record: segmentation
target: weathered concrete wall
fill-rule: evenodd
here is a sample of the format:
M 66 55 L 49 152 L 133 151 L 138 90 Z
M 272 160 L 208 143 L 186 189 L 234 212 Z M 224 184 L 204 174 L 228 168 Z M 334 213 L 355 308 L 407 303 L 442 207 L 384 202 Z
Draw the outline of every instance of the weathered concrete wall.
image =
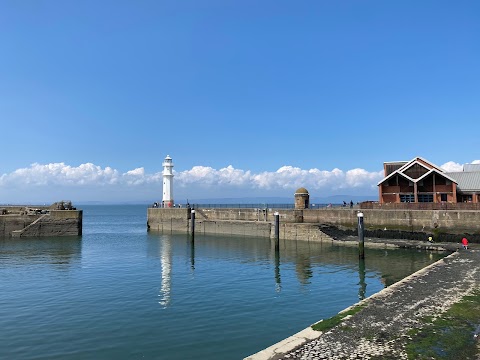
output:
M 0 216 L 0 229 L 2 237 L 30 237 L 53 236 L 77 236 L 82 234 L 83 210 L 51 210 L 49 214 L 37 215 L 6 215 Z
M 250 209 L 197 209 L 195 212 L 195 234 L 230 235 L 274 238 L 275 235 L 273 217 L 273 210 L 271 217 L 262 210 Z M 147 214 L 147 222 L 148 230 L 152 231 L 169 232 L 191 232 L 191 216 L 190 209 L 177 209 L 149 208 Z M 331 238 L 320 230 L 318 225 L 314 224 L 296 223 L 292 222 L 297 212 L 292 210 L 288 213 L 284 213 L 283 220 L 287 219 L 291 222 L 281 221 L 280 225 L 279 234 L 280 239 L 295 240 L 304 240 L 319 241 L 326 240 Z M 265 222 L 265 218 L 270 219 Z M 261 220 L 258 221 L 259 216 Z
M 190 209 L 186 208 L 148 208 L 147 213 L 147 228 L 149 231 L 172 232 L 190 232 L 190 225 L 189 220 L 191 215 L 190 213 Z
M 238 221 L 220 220 L 216 221 L 202 220 L 196 220 L 195 225 L 195 234 L 232 235 L 262 237 L 269 237 L 272 231 L 271 227 L 271 223 L 267 222 L 247 221 Z
M 13 231 L 23 229 L 38 219 L 42 215 L 0 215 L 0 237 L 10 237 Z
M 407 231 L 422 231 L 429 232 L 442 231 L 456 233 L 480 233 L 480 211 L 470 210 L 391 210 L 371 209 L 363 211 L 366 228 L 378 229 L 391 228 Z M 331 209 L 307 209 L 303 210 L 283 209 L 267 209 L 266 216 L 254 209 L 204 209 L 198 210 L 206 215 L 207 220 L 254 221 L 264 221 L 273 222 L 275 210 L 280 214 L 280 223 L 300 222 L 314 224 L 328 224 L 353 228 L 357 228 L 357 210 L 348 208 L 335 208 Z
M 328 240 L 332 240 L 332 238 L 326 234 L 320 229 L 318 225 L 314 224 L 296 223 L 284 223 L 280 225 L 280 230 L 279 235 L 280 239 L 291 240 L 323 241 Z M 274 225 L 272 224 L 271 238 L 274 238 Z
M 196 218 L 199 219 L 210 220 L 247 221 L 261 221 L 274 222 L 274 214 L 277 210 L 280 215 L 280 219 L 285 222 L 301 222 L 302 210 L 266 208 L 215 208 L 207 209 L 201 208 L 203 209 L 196 209 Z
M 311 240 L 329 238 L 319 228 L 319 224 L 327 224 L 349 229 L 357 229 L 357 210 L 348 208 L 318 209 L 308 209 L 302 210 L 269 208 L 265 209 L 226 209 L 214 208 L 210 209 L 196 209 L 196 232 L 208 234 L 224 234 L 269 237 L 274 237 L 274 212 L 278 211 L 280 218 L 280 239 L 298 239 Z M 405 232 L 412 232 L 431 233 L 436 235 L 447 234 L 480 234 L 480 211 L 468 210 L 398 210 L 364 209 L 364 222 L 366 230 L 397 230 Z M 157 209 L 148 209 L 148 224 L 150 230 L 190 232 L 190 209 Z
M 393 229 L 407 231 L 440 232 L 457 233 L 480 233 L 480 211 L 466 210 L 363 210 L 365 227 L 368 229 Z M 354 228 L 357 226 L 357 211 L 349 209 L 322 209 L 318 210 L 308 210 L 304 211 L 304 222 L 312 222 L 329 224 Z

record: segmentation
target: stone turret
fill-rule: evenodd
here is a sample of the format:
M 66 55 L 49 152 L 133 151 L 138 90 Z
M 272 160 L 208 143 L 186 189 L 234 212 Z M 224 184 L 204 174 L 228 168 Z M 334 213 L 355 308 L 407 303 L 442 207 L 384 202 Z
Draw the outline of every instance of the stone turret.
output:
M 299 210 L 308 209 L 309 207 L 309 194 L 308 190 L 303 187 L 302 187 L 298 189 L 297 189 L 294 196 L 295 196 L 295 209 Z

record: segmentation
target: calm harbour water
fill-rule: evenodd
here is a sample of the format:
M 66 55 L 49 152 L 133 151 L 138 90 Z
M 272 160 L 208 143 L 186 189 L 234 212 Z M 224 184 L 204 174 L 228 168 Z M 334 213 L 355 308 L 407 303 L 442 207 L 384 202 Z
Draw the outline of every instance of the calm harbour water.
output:
M 295 241 L 281 243 L 280 252 L 276 254 L 269 239 L 234 237 L 196 236 L 194 246 L 187 235 L 146 233 L 146 206 L 131 205 L 127 206 L 84 206 L 83 236 L 78 238 L 0 239 L 0 359 L 241 359 L 289 336 L 317 321 L 334 315 L 343 309 L 438 259 L 444 254 L 406 250 L 366 250 L 366 263 L 359 263 L 357 248 L 330 244 Z

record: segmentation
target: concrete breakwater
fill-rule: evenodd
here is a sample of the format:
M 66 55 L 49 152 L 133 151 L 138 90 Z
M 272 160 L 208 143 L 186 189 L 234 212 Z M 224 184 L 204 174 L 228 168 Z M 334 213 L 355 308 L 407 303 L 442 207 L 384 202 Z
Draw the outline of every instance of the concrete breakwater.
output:
M 336 359 L 369 358 L 408 359 L 406 347 L 411 339 L 406 334 L 415 329 L 422 329 L 425 319 L 440 316 L 464 296 L 472 293 L 480 284 L 479 250 L 465 251 L 461 249 L 443 260 L 398 282 L 356 305 L 361 307 L 361 311 L 353 315 L 345 316 L 340 325 L 323 332 L 308 328 L 272 346 L 246 358 L 253 360 L 304 359 Z M 357 226 L 357 208 L 295 210 L 291 209 L 230 209 L 198 208 L 195 213 L 195 233 L 274 237 L 274 212 L 280 213 L 280 238 L 286 240 L 299 240 L 320 241 L 354 234 Z M 410 239 L 401 243 L 384 241 L 374 242 L 370 245 L 384 246 L 388 243 L 396 247 L 408 242 L 408 246 L 422 248 L 434 246 L 440 250 L 458 248 L 458 244 L 439 244 L 438 242 L 446 240 L 458 243 L 464 233 L 471 242 L 480 242 L 480 212 L 469 210 L 393 210 L 363 209 L 367 236 Z M 148 209 L 147 223 L 149 231 L 176 232 L 191 232 L 191 209 Z M 427 233 L 434 235 L 436 244 L 429 244 L 426 240 Z M 313 315 L 312 321 L 319 320 Z
M 354 235 L 357 228 L 357 213 L 359 208 L 308 209 L 300 210 L 267 208 L 263 209 L 235 208 L 198 208 L 196 212 L 195 233 L 255 236 L 272 238 L 274 234 L 274 213 L 278 211 L 280 218 L 280 239 L 321 240 L 328 238 L 334 238 L 342 235 Z M 385 238 L 395 238 L 423 240 L 429 235 L 433 236 L 435 241 L 451 241 L 458 242 L 461 235 L 466 234 L 471 242 L 480 242 L 480 211 L 470 210 L 399 210 L 363 209 L 366 236 Z M 149 208 L 147 214 L 147 225 L 149 230 L 167 232 L 191 232 L 191 208 Z
M 0 208 L 0 237 L 32 237 L 55 236 L 77 236 L 82 235 L 82 227 L 83 211 L 75 209 L 62 209 L 61 206 L 53 205 L 49 207 L 45 206 L 4 206 Z
M 195 234 L 227 235 L 274 238 L 274 228 L 273 215 L 268 220 L 264 219 L 260 220 L 257 218 L 258 212 L 250 211 L 254 209 L 245 209 L 210 213 L 210 209 L 196 209 Z M 147 226 L 149 231 L 190 233 L 192 228 L 191 219 L 191 209 L 186 208 L 180 209 L 149 208 L 147 215 Z M 332 238 L 319 230 L 319 226 L 315 224 L 299 223 L 294 222 L 293 218 L 288 222 L 281 222 L 280 227 L 280 238 L 291 240 L 303 240 L 320 241 Z M 232 215 L 234 212 L 238 217 Z
M 460 250 L 388 287 L 376 294 L 345 310 L 341 314 L 355 308 L 360 310 L 354 314 L 347 316 L 337 325 L 325 331 L 316 331 L 310 327 L 282 341 L 244 359 L 247 360 L 312 359 L 404 359 L 411 358 L 412 354 L 408 355 L 407 346 L 412 340 L 412 332 L 421 331 L 429 325 L 427 319 L 437 319 L 454 304 L 477 289 L 480 284 L 480 250 Z M 471 324 L 470 338 L 475 334 L 475 325 Z M 438 348 L 438 352 L 449 350 Z M 415 358 L 420 357 L 421 354 L 415 354 Z

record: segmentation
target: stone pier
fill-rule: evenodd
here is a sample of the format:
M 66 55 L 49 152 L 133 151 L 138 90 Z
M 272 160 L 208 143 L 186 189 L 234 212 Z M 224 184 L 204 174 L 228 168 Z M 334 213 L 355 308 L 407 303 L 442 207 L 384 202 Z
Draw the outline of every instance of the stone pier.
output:
M 447 257 L 419 271 L 343 311 L 344 313 L 354 308 L 360 309 L 357 313 L 344 317 L 341 323 L 324 332 L 314 330 L 310 327 L 255 354 L 249 356 L 244 360 L 315 359 L 407 359 L 406 346 L 409 341 L 409 331 L 426 327 L 425 318 L 437 318 L 454 304 L 480 287 L 480 250 L 464 250 L 460 249 Z

